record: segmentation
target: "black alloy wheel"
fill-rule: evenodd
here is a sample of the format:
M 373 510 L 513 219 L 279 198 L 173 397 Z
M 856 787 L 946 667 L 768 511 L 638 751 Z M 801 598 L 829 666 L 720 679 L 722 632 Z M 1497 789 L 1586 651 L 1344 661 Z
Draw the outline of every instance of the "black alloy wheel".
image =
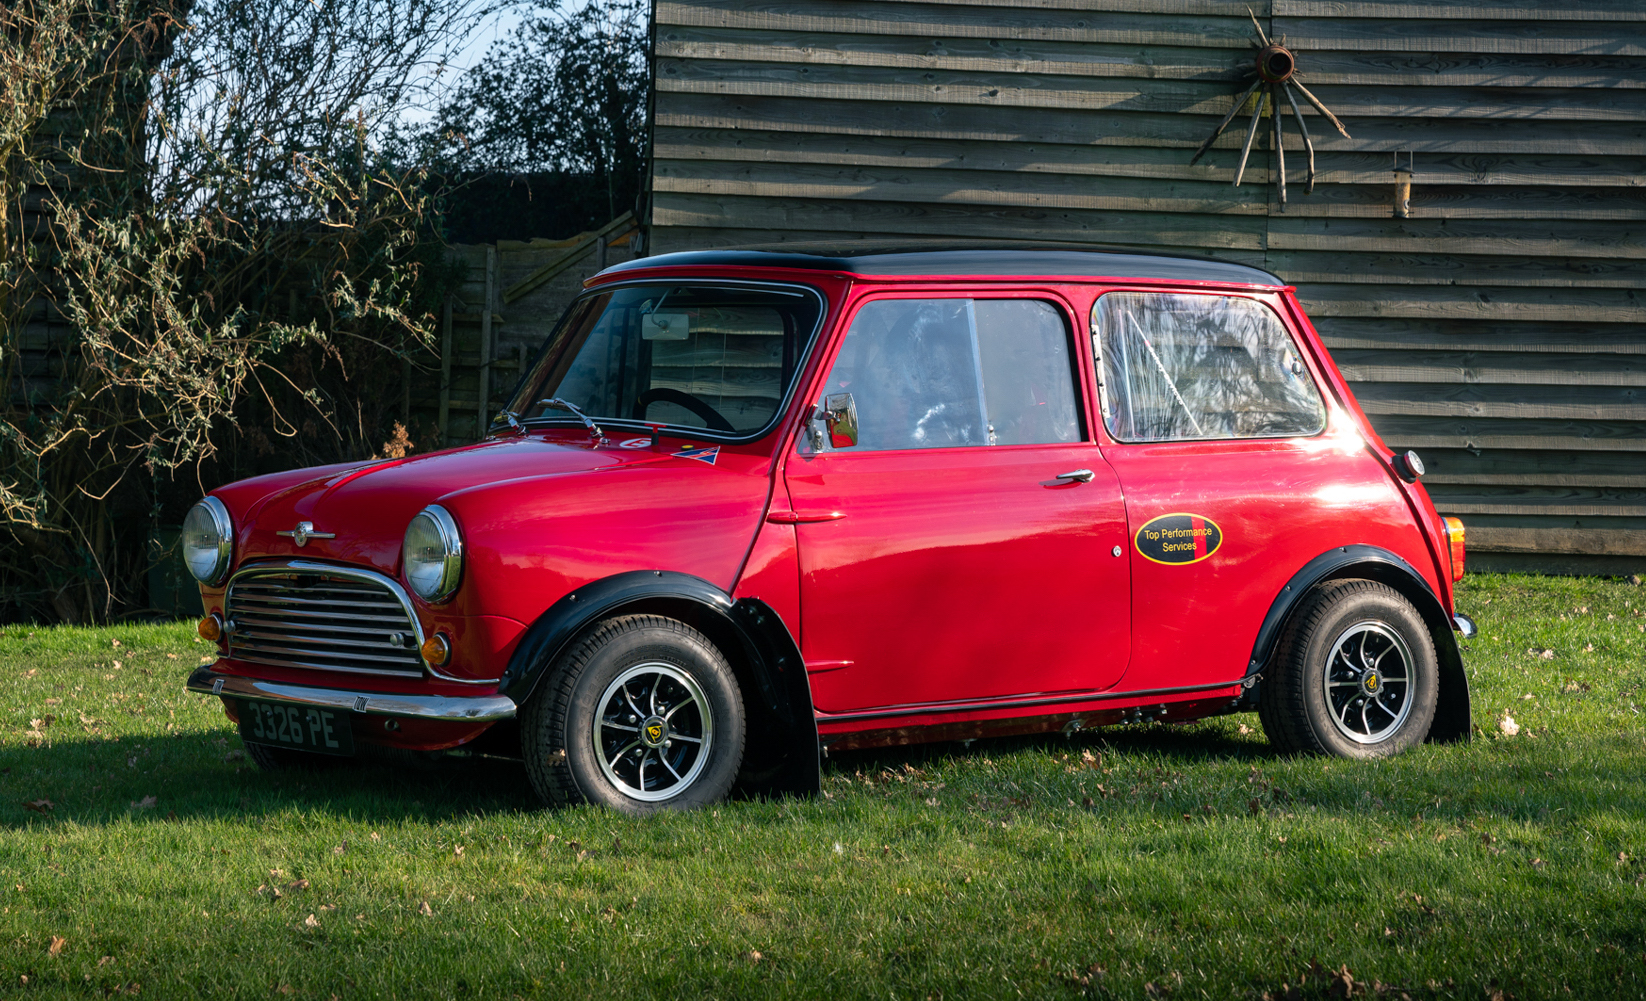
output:
M 603 621 L 557 662 L 521 713 L 522 752 L 534 790 L 548 804 L 601 803 L 631 815 L 694 808 L 723 799 L 742 765 L 745 737 L 745 714 L 738 682 L 726 658 L 705 635 L 676 620 L 654 615 L 630 615 Z

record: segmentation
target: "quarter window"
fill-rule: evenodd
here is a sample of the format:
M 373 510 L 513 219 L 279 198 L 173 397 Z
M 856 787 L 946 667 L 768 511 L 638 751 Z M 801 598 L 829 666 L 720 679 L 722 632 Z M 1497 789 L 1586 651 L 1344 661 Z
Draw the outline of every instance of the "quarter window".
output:
M 1040 300 L 882 299 L 869 302 L 858 310 L 827 380 L 824 395 L 851 394 L 858 420 L 858 450 L 882 450 L 1081 441 L 1082 433 L 1075 396 L 1069 334 L 1059 309 Z
M 1092 315 L 1094 346 L 1101 360 L 1103 409 L 1106 426 L 1117 440 L 1129 442 L 1298 436 L 1318 433 L 1324 426 L 1324 404 L 1282 323 L 1270 308 L 1254 300 L 1230 296 L 1116 292 L 1100 297 Z

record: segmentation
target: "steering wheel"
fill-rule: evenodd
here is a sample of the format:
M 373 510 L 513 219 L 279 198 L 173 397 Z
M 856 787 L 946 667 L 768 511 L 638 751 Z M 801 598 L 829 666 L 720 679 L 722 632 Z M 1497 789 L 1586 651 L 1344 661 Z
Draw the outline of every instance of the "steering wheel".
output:
M 633 419 L 644 420 L 649 405 L 656 402 L 673 403 L 686 409 L 703 419 L 710 429 L 732 433 L 736 430 L 721 414 L 701 399 L 688 393 L 668 387 L 659 387 L 645 391 L 638 396 L 633 407 Z

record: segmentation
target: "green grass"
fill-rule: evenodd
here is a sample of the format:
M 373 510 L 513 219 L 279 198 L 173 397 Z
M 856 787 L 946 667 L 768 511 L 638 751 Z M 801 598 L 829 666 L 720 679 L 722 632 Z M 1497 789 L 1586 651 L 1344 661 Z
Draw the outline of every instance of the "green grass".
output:
M 1197 724 L 834 755 L 817 800 L 731 803 L 697 814 L 635 821 L 596 809 L 535 810 L 518 765 L 485 761 L 428 772 L 366 767 L 274 778 L 251 769 L 217 703 L 180 689 L 203 650 L 184 625 L 88 629 L 5 627 L 0 652 L 0 994 L 99 998 L 138 985 L 146 997 L 961 997 L 1277 998 L 1301 984 L 1303 997 L 1329 996 L 1328 968 L 1420 998 L 1646 997 L 1646 726 L 1646 589 L 1608 580 L 1479 577 L 1468 580 L 1460 600 L 1484 631 L 1465 653 L 1480 736 L 1467 746 L 1428 746 L 1393 761 L 1358 763 L 1272 756 L 1251 714 Z M 1497 722 L 1507 712 L 1523 729 L 1507 738 Z

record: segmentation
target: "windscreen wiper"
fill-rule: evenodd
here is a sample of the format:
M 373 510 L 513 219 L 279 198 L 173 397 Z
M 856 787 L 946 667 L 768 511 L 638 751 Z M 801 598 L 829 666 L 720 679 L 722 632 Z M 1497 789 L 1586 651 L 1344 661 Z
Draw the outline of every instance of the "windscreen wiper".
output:
M 567 411 L 579 418 L 589 431 L 593 440 L 597 445 L 607 439 L 601 428 L 575 405 L 560 398 L 556 397 L 538 401 L 538 405 Z

